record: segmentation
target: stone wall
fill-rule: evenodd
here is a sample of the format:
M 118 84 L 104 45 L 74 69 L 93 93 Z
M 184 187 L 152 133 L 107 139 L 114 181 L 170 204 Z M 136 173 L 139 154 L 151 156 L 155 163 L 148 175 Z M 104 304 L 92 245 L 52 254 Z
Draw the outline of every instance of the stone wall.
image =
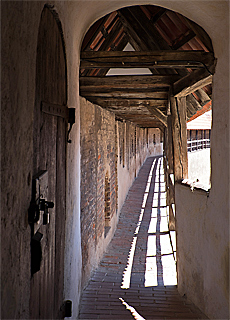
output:
M 81 107 L 80 111 L 81 127 L 81 235 L 82 257 L 82 285 L 85 285 L 91 272 L 95 267 L 102 256 L 106 242 L 104 240 L 109 228 L 114 227 L 114 217 L 116 214 L 116 183 L 115 160 L 115 115 L 97 106 L 92 104 L 83 98 L 81 98 Z M 107 209 L 105 217 L 105 205 Z

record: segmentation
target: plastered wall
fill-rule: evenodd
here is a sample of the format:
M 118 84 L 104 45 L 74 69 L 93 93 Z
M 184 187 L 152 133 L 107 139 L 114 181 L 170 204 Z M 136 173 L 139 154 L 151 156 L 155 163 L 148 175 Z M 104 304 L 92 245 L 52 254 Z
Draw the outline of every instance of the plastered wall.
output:
M 210 211 L 208 211 L 210 200 L 208 193 L 203 190 L 195 190 L 192 192 L 188 186 L 176 184 L 176 218 L 177 240 L 177 257 L 178 287 L 180 293 L 192 301 L 206 314 L 212 319 L 229 319 L 229 311 L 228 306 L 229 294 L 229 252 L 227 243 L 228 235 L 224 226 L 224 220 L 214 225 L 210 218 Z M 221 231 L 226 238 L 225 240 L 219 235 Z M 216 212 L 217 217 L 221 215 L 218 208 Z
M 2 52 L 1 63 L 2 89 L 1 124 L 1 250 L 2 261 L 1 268 L 1 297 L 2 311 L 1 318 L 20 319 L 29 318 L 30 277 L 30 230 L 27 220 L 27 210 L 29 206 L 31 195 L 32 160 L 33 140 L 33 110 L 35 94 L 35 79 L 37 36 L 41 13 L 44 5 L 44 1 L 1 1 L 1 45 Z M 202 26 L 212 39 L 215 55 L 218 60 L 213 81 L 213 116 L 211 157 L 212 177 L 212 187 L 206 206 L 201 205 L 199 213 L 206 218 L 202 231 L 207 253 L 202 259 L 207 267 L 205 271 L 206 275 L 200 270 L 200 275 L 206 279 L 202 294 L 207 297 L 201 307 L 212 318 L 227 317 L 228 307 L 226 284 L 229 230 L 229 86 L 229 1 L 189 0 L 179 1 L 149 0 L 147 4 L 160 5 L 179 12 Z M 81 260 L 80 208 L 80 122 L 79 83 L 78 79 L 79 55 L 82 40 L 89 27 L 99 18 L 115 9 L 130 5 L 147 3 L 143 0 L 80 1 L 49 1 L 50 4 L 54 4 L 63 28 L 67 60 L 68 106 L 76 108 L 76 122 L 71 133 L 72 144 L 67 146 L 67 183 L 66 190 L 67 198 L 66 209 L 65 284 L 64 297 L 73 301 L 73 318 L 77 318 L 79 297 L 81 290 Z M 181 197 L 177 197 L 177 215 L 187 215 L 191 197 L 189 191 L 180 193 Z M 195 293 L 196 297 L 190 295 L 191 300 L 203 301 L 201 296 Z M 187 279 L 186 269 L 182 268 L 181 276 Z M 200 202 L 195 193 L 194 203 Z M 178 252 L 182 249 L 178 245 Z
M 210 150 L 209 148 L 207 149 L 199 150 L 192 152 L 188 152 L 188 179 L 190 179 L 194 181 L 198 179 L 201 184 L 203 184 L 208 190 L 210 187 L 210 176 L 211 172 L 210 167 Z

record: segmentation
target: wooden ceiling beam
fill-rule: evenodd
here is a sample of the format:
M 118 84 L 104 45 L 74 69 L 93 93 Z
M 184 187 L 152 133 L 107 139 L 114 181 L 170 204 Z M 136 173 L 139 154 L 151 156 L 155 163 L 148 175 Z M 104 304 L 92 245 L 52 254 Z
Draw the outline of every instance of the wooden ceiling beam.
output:
M 174 96 L 179 97 L 186 96 L 207 85 L 212 83 L 212 75 L 205 69 L 201 69 L 192 72 L 188 75 L 174 83 L 172 87 L 172 91 Z
M 152 102 L 157 105 L 166 105 L 168 100 L 167 98 L 143 97 L 131 97 L 126 95 L 122 96 L 106 96 L 100 95 L 96 96 L 96 95 L 89 96 L 85 95 L 84 97 L 89 100 L 94 100 L 101 101 L 99 100 L 108 101 L 115 101 L 117 104 L 117 101 L 127 100 L 129 103 L 136 102 L 141 102 L 139 103 L 146 102 Z
M 104 51 L 90 52 L 83 51 L 85 52 L 81 52 L 81 68 L 105 68 L 112 67 L 133 68 L 154 67 L 152 68 L 162 67 L 166 68 L 171 67 L 182 67 L 187 68 L 198 67 L 202 67 L 204 68 L 203 64 L 210 66 L 214 64 L 214 57 L 213 53 L 209 53 L 201 51 L 150 51 L 146 52 L 126 51 Z
M 107 98 L 84 97 L 88 100 L 95 104 L 99 105 L 103 107 L 114 107 L 119 108 L 135 106 L 146 106 L 148 105 L 154 107 L 160 107 L 165 108 L 167 105 L 167 101 L 159 100 L 149 100 L 131 99 L 111 98 L 105 97 Z
M 105 98 L 126 99 L 130 100 L 132 99 L 145 100 L 149 100 L 166 102 L 168 99 L 168 94 L 164 92 L 151 92 L 145 93 L 137 92 L 127 93 L 126 91 L 122 92 L 115 91 L 107 93 L 97 92 L 98 93 L 86 91 L 88 92 L 80 92 L 80 95 L 89 98 L 91 97 L 104 99 Z
M 122 94 L 126 93 L 129 94 L 146 94 L 144 95 L 153 94 L 164 94 L 164 97 L 168 96 L 169 88 L 168 86 L 163 86 L 145 85 L 141 85 L 140 83 L 140 86 L 133 87 L 129 87 L 125 86 L 124 88 L 118 85 L 118 87 L 114 86 L 114 87 L 110 86 L 106 87 L 102 86 L 97 86 L 91 85 L 93 86 L 84 86 L 80 87 L 80 94 L 84 96 L 85 95 L 104 94 L 117 94 L 115 93 Z
M 140 89 L 146 89 L 156 87 L 168 87 L 176 81 L 180 79 L 180 77 L 176 75 L 135 75 L 126 75 L 122 76 L 116 76 L 94 77 L 80 77 L 80 90 L 84 91 L 85 90 L 93 90 L 97 88 L 106 89 L 106 88 L 115 90 L 121 88 L 124 90 L 129 88 Z

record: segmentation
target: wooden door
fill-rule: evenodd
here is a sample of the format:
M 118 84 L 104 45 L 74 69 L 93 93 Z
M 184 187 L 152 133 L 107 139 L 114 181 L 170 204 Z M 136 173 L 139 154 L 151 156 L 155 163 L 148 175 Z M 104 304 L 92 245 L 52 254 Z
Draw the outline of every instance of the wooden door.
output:
M 36 69 L 36 85 L 34 119 L 34 149 L 33 164 L 34 176 L 42 170 L 47 173 L 47 200 L 54 202 L 54 207 L 50 211 L 50 219 L 49 223 L 45 225 L 41 224 L 36 231 L 32 229 L 32 235 L 37 231 L 42 235 L 41 244 L 42 260 L 41 258 L 40 270 L 32 274 L 31 281 L 30 316 L 31 319 L 61 319 L 63 316 L 61 310 L 63 302 L 64 276 L 64 251 L 65 229 L 65 202 L 66 176 L 65 172 L 66 168 L 66 138 L 67 122 L 65 117 L 66 111 L 67 96 L 66 83 L 66 66 L 64 45 L 59 22 L 55 13 L 49 7 L 44 7 L 41 17 L 38 38 Z

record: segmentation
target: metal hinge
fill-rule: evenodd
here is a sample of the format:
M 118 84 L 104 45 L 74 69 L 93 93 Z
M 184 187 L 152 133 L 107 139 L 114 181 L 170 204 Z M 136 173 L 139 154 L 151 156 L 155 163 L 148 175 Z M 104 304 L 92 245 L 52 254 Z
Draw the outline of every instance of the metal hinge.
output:
M 55 116 L 61 117 L 67 120 L 70 125 L 67 135 L 67 142 L 71 144 L 71 140 L 69 139 L 69 135 L 73 125 L 75 122 L 75 108 L 69 108 L 65 105 L 61 105 L 49 103 L 42 101 L 41 104 L 41 111 L 47 114 L 49 114 Z

